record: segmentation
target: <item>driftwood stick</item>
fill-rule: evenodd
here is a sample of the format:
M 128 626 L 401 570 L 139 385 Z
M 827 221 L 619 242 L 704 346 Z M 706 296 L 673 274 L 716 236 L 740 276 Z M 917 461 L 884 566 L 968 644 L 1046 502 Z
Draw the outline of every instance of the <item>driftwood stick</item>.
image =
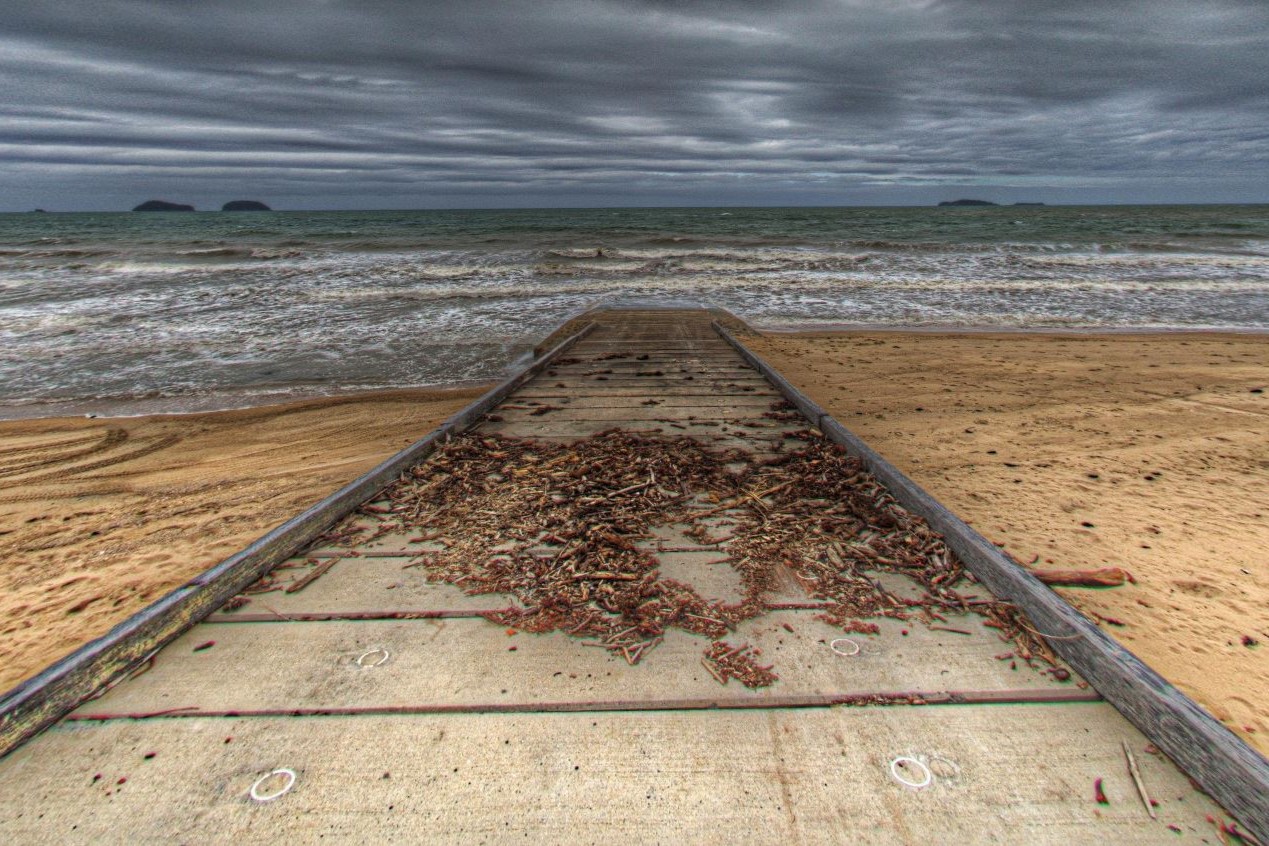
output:
M 733 508 L 750 499 L 762 506 L 761 497 L 768 495 L 788 487 L 793 482 L 786 482 L 758 492 L 748 491 L 725 502 L 711 509 L 693 514 L 693 518 L 698 519 L 712 515 Z
M 1122 586 L 1128 579 L 1128 573 L 1117 566 L 1092 570 L 1030 570 L 1031 574 L 1045 584 L 1061 586 L 1103 587 L 1113 587 Z
M 305 576 L 285 587 L 284 592 L 290 594 L 298 592 L 302 590 L 314 581 L 323 575 L 342 559 L 335 558 L 333 559 L 328 559 L 312 568 Z
M 727 679 L 722 676 L 713 665 L 712 661 L 702 658 L 701 661 L 702 666 L 707 670 L 714 679 L 724 686 L 727 684 Z
M 1133 780 L 1140 797 L 1151 819 L 1157 819 L 1156 813 L 1143 781 L 1136 761 L 1126 740 L 1120 740 L 1126 759 L 1129 773 Z

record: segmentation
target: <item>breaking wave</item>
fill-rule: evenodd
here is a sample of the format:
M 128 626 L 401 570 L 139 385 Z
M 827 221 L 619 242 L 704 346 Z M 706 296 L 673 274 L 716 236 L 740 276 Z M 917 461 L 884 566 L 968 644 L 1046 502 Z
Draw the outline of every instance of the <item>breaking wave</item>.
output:
M 492 378 L 564 318 L 599 303 L 627 299 L 709 302 L 732 310 L 760 325 L 978 326 L 996 328 L 1211 328 L 1269 331 L 1269 209 L 995 210 L 945 215 L 935 210 L 614 210 L 567 212 L 353 213 L 271 216 L 244 228 L 231 217 L 201 216 L 169 222 L 129 215 L 0 215 L 0 407 L 89 397 L 186 398 L 191 408 L 207 397 L 262 392 L 449 383 Z

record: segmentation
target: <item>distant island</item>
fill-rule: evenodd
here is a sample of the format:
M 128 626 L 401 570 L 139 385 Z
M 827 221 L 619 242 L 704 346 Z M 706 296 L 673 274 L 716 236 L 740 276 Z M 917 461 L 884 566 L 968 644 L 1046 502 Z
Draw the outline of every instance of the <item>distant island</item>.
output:
M 229 212 L 234 211 L 271 211 L 270 207 L 262 202 L 251 200 L 236 200 L 228 202 L 223 205 L 221 210 Z
M 1017 202 L 1012 205 L 1017 206 L 1043 206 L 1046 204 L 1042 202 Z
M 975 199 L 960 199 L 951 201 L 943 201 L 938 203 L 939 206 L 995 206 L 999 204 L 990 201 Z
M 149 200 L 133 208 L 132 211 L 137 212 L 192 212 L 196 209 L 191 205 L 181 204 L 158 200 Z

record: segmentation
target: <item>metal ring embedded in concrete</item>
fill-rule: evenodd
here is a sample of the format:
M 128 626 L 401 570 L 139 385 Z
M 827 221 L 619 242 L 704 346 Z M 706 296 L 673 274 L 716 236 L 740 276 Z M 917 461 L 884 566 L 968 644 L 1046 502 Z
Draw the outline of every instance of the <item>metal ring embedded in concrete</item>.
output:
M 922 762 L 910 756 L 900 756 L 890 762 L 890 771 L 893 778 L 901 784 L 912 789 L 923 789 L 932 783 L 933 775 L 929 768 Z M 912 765 L 923 773 L 923 779 L 919 781 L 912 781 L 904 777 L 900 770 L 902 765 Z
M 830 642 L 830 649 L 835 653 L 844 657 L 851 657 L 860 654 L 861 650 L 861 646 L 854 640 L 847 638 L 839 638 Z M 838 644 L 848 644 L 848 648 L 853 647 L 853 651 L 844 651 L 838 647 Z
M 272 801 L 280 797 L 290 791 L 296 783 L 297 777 L 295 771 L 288 768 L 280 768 L 259 777 L 250 789 L 249 794 L 252 799 L 262 803 Z M 277 775 L 286 776 L 286 782 L 281 788 L 269 794 L 261 794 L 258 789 L 265 781 Z
M 376 667 L 380 666 L 388 661 L 390 657 L 390 653 L 386 648 L 378 647 L 365 652 L 354 660 L 358 667 Z M 362 662 L 369 656 L 373 655 L 382 653 L 382 658 L 375 662 L 368 665 Z

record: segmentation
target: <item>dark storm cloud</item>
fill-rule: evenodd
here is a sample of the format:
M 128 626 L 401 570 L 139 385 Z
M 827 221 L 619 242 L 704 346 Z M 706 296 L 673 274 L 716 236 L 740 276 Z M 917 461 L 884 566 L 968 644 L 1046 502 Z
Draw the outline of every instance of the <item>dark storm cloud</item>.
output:
M 9 9 L 0 43 L 0 164 L 9 206 L 120 208 L 156 193 L 211 206 L 238 195 L 258 195 L 288 207 L 755 202 L 905 202 L 976 193 L 998 199 L 1111 200 L 1264 200 L 1269 182 L 1269 5 L 1262 1 L 1103 3 L 998 0 L 785 2 L 418 2 L 414 0 L 294 0 L 190 3 L 131 0 L 61 0 Z

